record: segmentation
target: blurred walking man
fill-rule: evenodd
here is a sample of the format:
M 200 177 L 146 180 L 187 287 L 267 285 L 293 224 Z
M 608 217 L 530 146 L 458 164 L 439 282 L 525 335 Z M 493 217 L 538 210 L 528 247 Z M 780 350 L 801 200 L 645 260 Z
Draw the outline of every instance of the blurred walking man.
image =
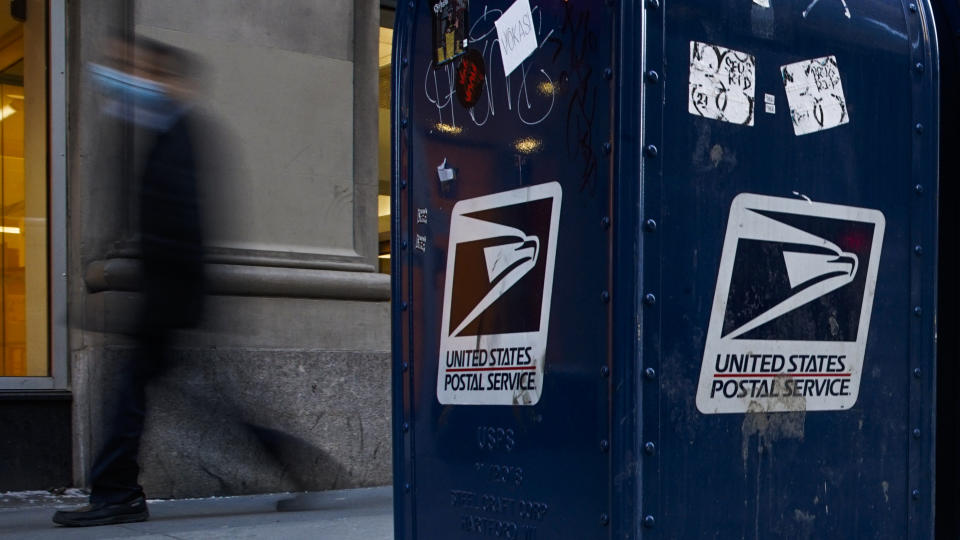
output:
M 132 41 L 114 38 L 108 49 L 104 64 L 90 64 L 89 72 L 105 99 L 104 113 L 128 124 L 151 139 L 139 185 L 140 240 L 143 274 L 143 304 L 135 330 L 137 349 L 132 362 L 122 370 L 118 399 L 111 422 L 107 427 L 107 439 L 93 466 L 91 477 L 92 488 L 88 505 L 76 511 L 59 511 L 52 517 L 55 523 L 67 526 L 89 526 L 143 521 L 149 517 L 145 496 L 138 482 L 139 467 L 137 458 L 145 417 L 147 384 L 169 367 L 169 345 L 175 330 L 194 326 L 199 322 L 203 301 L 203 240 L 198 184 L 198 158 L 190 119 L 191 57 L 177 48 L 142 38 Z

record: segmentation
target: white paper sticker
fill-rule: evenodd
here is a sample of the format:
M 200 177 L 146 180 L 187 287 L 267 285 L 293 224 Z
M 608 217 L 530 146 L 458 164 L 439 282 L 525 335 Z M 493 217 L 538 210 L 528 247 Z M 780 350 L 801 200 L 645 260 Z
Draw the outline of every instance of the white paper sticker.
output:
M 542 392 L 562 191 L 558 181 L 461 201 L 454 206 L 450 225 L 437 377 L 437 399 L 442 404 L 471 405 L 536 405 Z
M 774 104 L 768 103 L 766 104 L 765 105 L 765 112 L 768 114 L 775 114 L 776 112 L 776 107 Z
M 714 45 L 691 41 L 690 46 L 689 99 L 688 110 L 691 114 L 732 123 L 750 126 L 754 125 L 754 108 L 756 60 L 753 55 Z
M 497 31 L 504 71 L 506 77 L 537 49 L 538 44 L 533 22 L 529 0 L 517 0 L 510 8 L 505 11 L 495 23 Z
M 769 0 L 753 0 L 754 3 L 759 6 L 765 8 L 771 8 Z
M 786 93 L 795 135 L 799 136 L 832 128 L 849 123 L 849 117 L 836 57 L 830 56 L 804 61 L 781 66 L 781 75 Z
M 814 410 L 843 410 L 853 407 L 858 397 L 885 225 L 884 215 L 876 210 L 742 193 L 731 204 L 705 346 L 696 400 L 698 409 L 704 414 Z

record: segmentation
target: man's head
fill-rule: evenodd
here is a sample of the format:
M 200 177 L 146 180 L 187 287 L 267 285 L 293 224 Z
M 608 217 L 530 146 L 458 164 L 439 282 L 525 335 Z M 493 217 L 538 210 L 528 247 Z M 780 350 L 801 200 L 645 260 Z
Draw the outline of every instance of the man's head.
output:
M 143 37 L 130 38 L 115 33 L 108 41 L 102 63 L 90 63 L 89 71 L 106 98 L 104 109 L 105 114 L 126 120 L 147 128 L 163 130 L 169 128 L 189 105 L 195 93 L 195 76 L 198 64 L 188 52 L 155 40 Z

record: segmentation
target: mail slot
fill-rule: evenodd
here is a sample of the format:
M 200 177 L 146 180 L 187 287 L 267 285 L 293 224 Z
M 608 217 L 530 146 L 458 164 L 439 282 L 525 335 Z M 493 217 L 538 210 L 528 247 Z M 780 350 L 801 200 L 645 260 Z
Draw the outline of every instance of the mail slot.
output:
M 955 49 L 946 7 L 934 14 L 927 1 L 793 0 L 563 0 L 418 0 L 398 2 L 393 55 L 393 373 L 395 536 L 406 539 L 769 538 L 934 538 L 937 473 L 935 463 L 937 415 L 938 151 L 941 141 L 956 140 L 952 125 L 940 130 L 940 96 L 941 64 L 936 27 Z M 942 80 L 957 80 L 953 51 Z M 956 257 L 945 250 L 941 275 Z M 944 420 L 953 409 L 941 399 Z

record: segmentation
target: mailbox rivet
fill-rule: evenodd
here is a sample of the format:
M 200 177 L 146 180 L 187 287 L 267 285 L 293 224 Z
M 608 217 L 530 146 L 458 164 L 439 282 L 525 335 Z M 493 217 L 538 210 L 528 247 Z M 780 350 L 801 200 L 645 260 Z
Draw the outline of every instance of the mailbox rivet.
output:
M 409 424 L 408 422 L 404 422 L 402 425 L 402 428 L 403 432 L 408 432 L 409 430 Z
M 603 74 L 603 78 L 608 81 L 612 79 L 613 75 L 613 73 L 612 69 L 608 67 L 604 69 Z
M 403 57 L 402 60 L 402 64 L 403 66 L 407 66 L 408 64 L 408 59 L 407 57 Z
M 919 428 L 915 428 L 912 433 L 914 438 L 917 439 L 919 439 L 921 435 L 921 431 Z
M 919 62 L 915 64 L 915 69 L 918 73 L 922 73 L 924 71 L 924 67 L 923 63 Z
M 644 303 L 648 305 L 654 305 L 656 302 L 656 298 L 654 294 L 650 293 L 649 293 L 644 296 Z
M 405 483 L 403 487 L 405 492 L 409 493 L 411 489 L 411 485 L 409 483 Z
M 644 446 L 644 450 L 647 455 L 654 455 L 656 450 L 656 445 L 652 442 L 646 442 Z
M 401 180 L 400 184 L 401 188 L 401 189 L 405 189 L 407 185 L 407 184 L 406 180 Z
M 920 368 L 916 368 L 913 370 L 913 374 L 915 378 L 920 379 L 922 374 L 922 372 Z
M 652 515 L 648 515 L 643 518 L 643 523 L 644 527 L 649 528 L 653 528 L 655 524 L 655 519 Z
M 407 362 L 403 362 L 401 367 L 403 371 L 407 371 L 409 367 L 409 365 Z
M 921 184 L 917 184 L 914 188 L 916 193 L 918 194 L 922 194 L 924 190 L 923 186 Z
M 601 292 L 601 298 L 602 302 L 607 303 L 610 299 L 610 295 L 608 291 L 605 290 Z
M 656 9 L 659 8 L 659 0 L 647 0 L 646 4 L 648 8 L 652 9 Z
M 405 311 L 408 307 L 407 303 L 402 301 L 400 305 L 401 311 Z
M 659 77 L 658 73 L 654 70 L 651 70 L 647 72 L 646 77 L 647 82 L 651 84 L 655 84 L 659 82 Z
M 922 316 L 923 311 L 921 307 L 919 306 L 915 306 L 913 311 L 915 316 L 920 317 Z
M 602 366 L 600 371 L 602 376 L 604 377 L 608 377 L 610 373 L 610 370 L 608 366 Z
M 609 518 L 608 514 L 604 513 L 600 513 L 600 525 L 605 526 L 609 524 Z
M 406 118 L 405 118 L 401 120 L 401 124 L 402 128 L 406 128 L 408 124 L 408 122 Z
M 914 500 L 918 500 L 920 497 L 920 492 L 918 489 L 914 489 L 913 491 L 912 489 L 911 495 Z
M 654 379 L 656 376 L 656 371 L 651 367 L 647 367 L 644 372 L 647 379 Z
M 658 153 L 658 150 L 656 146 L 652 144 L 651 144 L 646 147 L 645 152 L 648 157 L 653 158 L 657 157 Z
M 914 251 L 917 256 L 921 256 L 923 252 L 923 249 L 921 245 L 917 245 L 914 247 Z
M 602 148 L 602 152 L 603 150 L 604 155 L 609 155 L 611 152 L 612 147 L 610 143 L 608 142 L 604 142 Z
M 909 3 L 909 9 L 912 13 L 916 13 L 917 11 L 917 6 L 915 3 L 911 3 L 910 5 Z
M 401 243 L 401 247 L 402 249 L 406 249 L 408 245 L 407 241 L 405 240 L 404 239 Z
M 604 439 L 600 441 L 600 447 L 601 451 L 605 452 L 609 450 L 610 444 L 608 440 Z
M 657 227 L 657 222 L 653 219 L 647 219 L 645 223 L 646 229 L 651 232 L 652 232 L 656 231 Z
M 924 127 L 922 123 L 917 123 L 915 126 L 915 130 L 918 134 L 922 134 L 924 129 Z
M 610 225 L 611 221 L 609 217 L 608 216 L 604 216 L 601 220 L 601 225 L 604 229 L 608 229 Z

